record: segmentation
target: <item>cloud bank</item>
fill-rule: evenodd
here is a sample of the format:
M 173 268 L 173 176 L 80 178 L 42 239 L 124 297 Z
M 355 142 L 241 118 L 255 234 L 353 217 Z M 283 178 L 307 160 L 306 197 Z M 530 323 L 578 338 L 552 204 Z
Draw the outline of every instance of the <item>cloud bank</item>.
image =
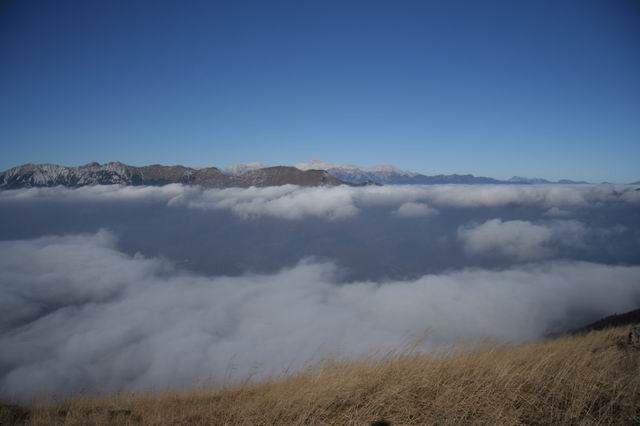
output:
M 442 207 L 477 208 L 493 208 L 516 205 L 545 209 L 550 216 L 571 217 L 571 209 L 597 208 L 606 204 L 617 203 L 628 205 L 640 205 L 640 192 L 632 186 L 592 185 L 529 185 L 525 186 L 509 185 L 428 185 L 365 187 L 352 187 L 344 186 L 303 188 L 291 185 L 277 187 L 212 189 L 173 184 L 160 187 L 105 186 L 83 187 L 75 189 L 61 188 L 36 188 L 7 191 L 0 191 L 0 202 L 14 202 L 22 200 L 93 201 L 162 201 L 169 206 L 211 210 L 227 210 L 243 218 L 267 216 L 289 220 L 299 220 L 305 218 L 319 218 L 338 220 L 354 217 L 364 208 L 373 206 L 386 207 L 401 216 L 420 216 L 429 216 L 430 209 Z
M 405 217 L 424 217 L 440 213 L 437 210 L 431 207 L 424 203 L 408 202 L 404 202 L 395 212 L 398 216 Z
M 331 355 L 354 356 L 378 349 L 396 348 L 429 330 L 431 334 L 423 349 L 431 349 L 466 338 L 488 336 L 512 342 L 537 338 L 548 332 L 568 329 L 607 314 L 633 309 L 640 303 L 640 266 L 614 266 L 583 262 L 539 262 L 499 270 L 465 269 L 449 273 L 426 275 L 413 280 L 340 283 L 340 270 L 332 263 L 307 260 L 273 274 L 247 274 L 236 277 L 206 276 L 183 271 L 167 260 L 126 254 L 118 250 L 116 238 L 106 230 L 93 234 L 62 236 L 0 242 L 0 396 L 11 398 L 29 398 L 41 393 L 60 396 L 81 391 L 91 392 L 192 386 L 210 381 L 220 382 L 279 373 Z M 491 241 L 495 226 L 524 235 L 538 234 L 541 245 L 556 231 L 522 223 L 492 222 L 476 234 Z
M 517 220 L 505 221 L 498 219 L 492 219 L 480 224 L 474 224 L 460 227 L 458 231 L 458 238 L 467 252 L 474 255 L 492 255 L 496 253 L 524 260 L 537 259 L 553 255 L 556 247 L 561 246 L 569 246 L 580 247 L 584 245 L 584 239 L 587 233 L 587 228 L 580 222 L 573 220 L 555 220 L 548 224 L 535 224 L 528 221 Z

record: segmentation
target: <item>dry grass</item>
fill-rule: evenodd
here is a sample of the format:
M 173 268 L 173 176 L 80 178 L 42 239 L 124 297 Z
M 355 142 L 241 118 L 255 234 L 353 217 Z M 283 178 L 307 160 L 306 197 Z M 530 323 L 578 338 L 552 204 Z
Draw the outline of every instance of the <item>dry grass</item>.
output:
M 419 424 L 640 424 L 640 351 L 624 344 L 628 327 L 613 329 L 512 347 L 491 346 L 439 355 L 395 355 L 382 359 L 365 359 L 353 362 L 328 362 L 304 372 L 264 382 L 217 389 L 145 395 L 121 395 L 97 398 L 79 397 L 55 404 L 40 403 L 32 406 L 27 424 L 131 424 L 172 425 L 189 424 L 246 425 L 348 424 L 365 425 L 384 418 L 392 425 Z

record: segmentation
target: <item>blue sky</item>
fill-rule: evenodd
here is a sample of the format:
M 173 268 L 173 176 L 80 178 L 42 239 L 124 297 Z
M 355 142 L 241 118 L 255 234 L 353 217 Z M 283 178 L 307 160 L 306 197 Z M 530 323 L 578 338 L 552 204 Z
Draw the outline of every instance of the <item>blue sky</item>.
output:
M 515 175 L 625 182 L 640 179 L 640 3 L 634 0 L 518 1 L 252 1 L 20 1 L 3 2 L 0 8 L 0 169 L 27 162 L 50 162 L 70 165 L 117 160 L 136 165 L 154 163 L 222 166 L 233 163 L 259 161 L 271 164 L 292 164 L 313 158 L 364 165 L 389 163 L 428 174 L 467 173 L 503 178 Z

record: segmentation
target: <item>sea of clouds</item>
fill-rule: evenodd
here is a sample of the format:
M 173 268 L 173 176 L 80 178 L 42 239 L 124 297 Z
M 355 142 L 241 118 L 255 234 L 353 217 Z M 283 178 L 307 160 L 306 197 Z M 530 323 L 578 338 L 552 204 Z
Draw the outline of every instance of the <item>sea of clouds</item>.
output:
M 419 350 L 436 350 L 471 339 L 492 338 L 502 342 L 527 341 L 578 327 L 603 316 L 640 307 L 640 191 L 630 186 L 545 186 L 471 185 L 300 188 L 295 186 L 219 190 L 168 184 L 163 187 L 128 187 L 38 188 L 0 192 L 0 343 L 0 396 L 19 399 L 80 393 L 188 387 L 277 375 L 332 356 L 351 357 L 388 351 L 419 341 Z
M 144 187 L 112 185 L 102 186 L 90 186 L 72 189 L 62 187 L 50 188 L 32 188 L 0 192 L 0 200 L 57 199 L 84 201 L 165 201 L 168 206 L 231 211 L 241 217 L 269 216 L 290 220 L 314 217 L 329 219 L 342 219 L 355 216 L 366 206 L 397 206 L 396 213 L 410 216 L 435 214 L 438 210 L 421 206 L 495 207 L 515 204 L 548 208 L 550 217 L 567 215 L 565 208 L 579 208 L 594 207 L 613 202 L 640 204 L 640 192 L 632 186 L 596 185 L 409 185 L 354 187 L 347 186 L 302 188 L 292 185 L 258 188 L 205 189 L 201 187 L 172 184 L 161 187 Z

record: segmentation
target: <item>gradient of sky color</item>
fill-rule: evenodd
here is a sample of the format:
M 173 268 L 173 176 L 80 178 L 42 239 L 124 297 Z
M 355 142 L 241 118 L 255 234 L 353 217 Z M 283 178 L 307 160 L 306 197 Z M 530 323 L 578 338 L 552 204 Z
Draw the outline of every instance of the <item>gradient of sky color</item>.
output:
M 244 1 L 20 0 L 0 3 L 0 170 L 26 162 L 49 162 L 69 165 L 117 160 L 136 165 L 155 163 L 222 166 L 233 163 L 259 161 L 270 164 L 292 164 L 314 158 L 341 163 L 369 164 L 388 163 L 428 174 L 467 173 L 503 178 L 517 175 L 623 182 L 640 180 L 640 2 L 635 0 L 473 1 Z

